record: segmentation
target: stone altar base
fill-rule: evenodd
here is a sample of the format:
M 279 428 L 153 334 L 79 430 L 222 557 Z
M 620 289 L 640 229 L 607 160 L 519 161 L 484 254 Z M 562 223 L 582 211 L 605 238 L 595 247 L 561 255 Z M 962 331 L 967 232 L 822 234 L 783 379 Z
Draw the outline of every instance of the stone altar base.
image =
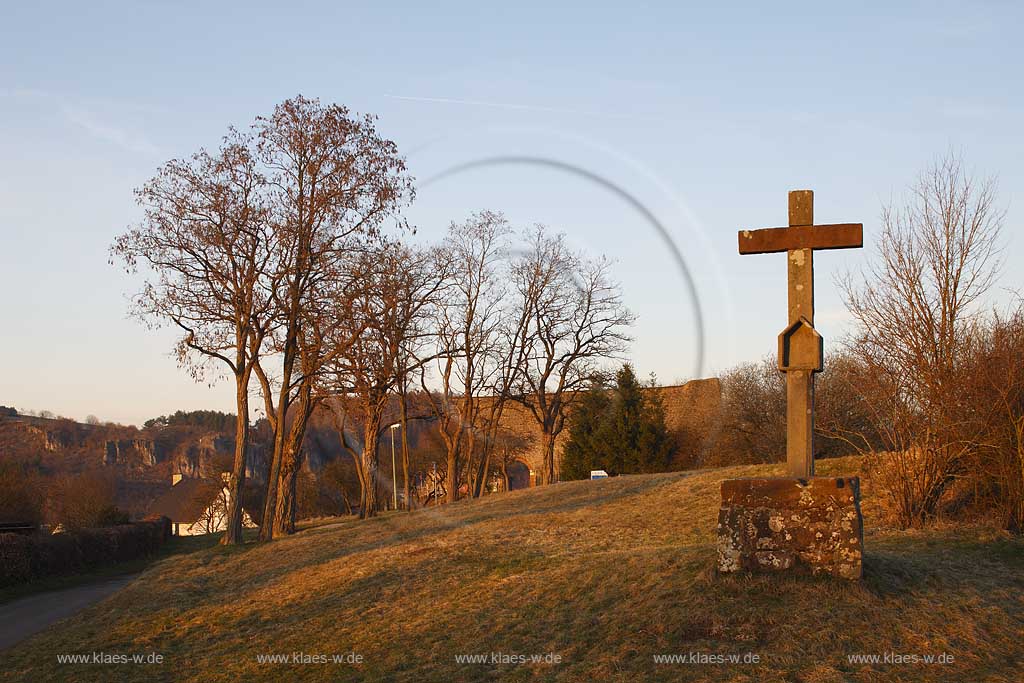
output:
M 859 477 L 824 477 L 811 479 L 783 478 L 737 479 L 723 481 L 721 488 L 722 498 L 718 526 L 718 567 L 720 572 L 755 571 L 801 571 L 857 580 L 862 576 L 863 523 L 860 505 Z

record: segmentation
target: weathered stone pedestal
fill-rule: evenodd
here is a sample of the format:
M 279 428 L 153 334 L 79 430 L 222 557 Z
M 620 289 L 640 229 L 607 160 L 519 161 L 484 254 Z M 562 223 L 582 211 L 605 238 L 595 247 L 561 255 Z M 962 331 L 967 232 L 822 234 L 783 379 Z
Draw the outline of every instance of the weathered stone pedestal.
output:
M 738 479 L 724 481 L 721 488 L 722 498 L 718 526 L 718 567 L 721 572 L 754 571 L 764 572 L 787 571 L 802 571 L 814 574 L 828 574 L 852 580 L 860 579 L 862 574 L 863 526 L 860 504 L 859 477 L 823 478 L 808 479 L 786 478 Z

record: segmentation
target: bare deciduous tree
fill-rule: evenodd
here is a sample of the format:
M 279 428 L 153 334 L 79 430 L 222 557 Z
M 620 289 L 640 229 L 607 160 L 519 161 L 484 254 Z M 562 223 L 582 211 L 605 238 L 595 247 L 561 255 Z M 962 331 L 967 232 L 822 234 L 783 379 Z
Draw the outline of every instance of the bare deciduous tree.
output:
M 975 453 L 973 487 L 979 503 L 994 510 L 1000 517 L 1004 527 L 1018 534 L 1024 532 L 1024 308 L 1018 300 L 1017 308 L 1008 315 L 994 315 L 974 339 L 972 344 L 970 382 L 964 385 L 963 401 L 971 406 L 971 412 L 987 436 Z
M 977 424 L 960 399 L 960 387 L 966 379 L 968 344 L 978 328 L 979 300 L 993 284 L 998 268 L 998 243 L 1003 214 L 996 206 L 994 181 L 979 181 L 964 171 L 961 159 L 950 154 L 923 174 L 905 203 L 883 209 L 878 261 L 859 279 L 848 277 L 843 284 L 847 305 L 860 329 L 847 349 L 865 371 L 862 385 L 875 429 L 891 453 L 878 470 L 879 479 L 893 500 L 902 525 L 918 525 L 932 515 L 948 486 L 965 472 L 967 457 L 978 445 Z
M 601 370 L 603 362 L 620 357 L 630 340 L 625 330 L 636 318 L 622 303 L 620 286 L 611 279 L 611 262 L 604 258 L 590 259 L 569 249 L 562 234 L 549 234 L 541 225 L 528 234 L 528 250 L 514 261 L 511 272 L 515 298 L 513 320 L 522 321 L 514 342 L 522 351 L 522 363 L 517 364 L 507 391 L 533 415 L 540 429 L 544 461 L 541 480 L 545 485 L 556 480 L 555 457 L 555 440 L 564 427 L 567 412 L 579 391 Z
M 383 424 L 393 393 L 406 383 L 408 373 L 422 365 L 410 353 L 416 343 L 425 309 L 434 302 L 434 296 L 445 279 L 436 271 L 431 253 L 417 251 L 401 244 L 392 244 L 379 251 L 363 255 L 359 269 L 362 285 L 355 304 L 353 322 L 360 326 L 353 333 L 353 341 L 331 361 L 334 399 L 329 406 L 335 411 L 343 446 L 354 459 L 361 489 L 360 515 L 364 517 L 374 516 L 380 509 L 377 447 L 382 433 L 389 425 Z M 349 418 L 355 418 L 362 431 L 362 443 L 358 446 L 348 443 L 347 430 Z M 404 394 L 400 403 L 403 426 L 407 429 Z M 402 452 L 407 455 L 407 441 Z
M 442 294 L 443 300 L 435 309 L 435 324 L 437 388 L 431 391 L 426 384 L 426 365 L 420 375 L 421 386 L 435 416 L 438 430 L 446 448 L 445 487 L 448 503 L 459 497 L 463 470 L 476 445 L 476 430 L 481 394 L 487 391 L 487 380 L 502 318 L 503 288 L 501 284 L 501 265 L 506 253 L 509 228 L 507 220 L 499 213 L 484 211 L 473 215 L 463 223 L 451 225 L 443 246 L 437 253 L 437 268 L 445 271 L 449 277 Z
M 280 104 L 269 118 L 259 118 L 256 127 L 258 157 L 267 170 L 268 186 L 267 201 L 274 231 L 276 268 L 272 282 L 276 316 L 263 325 L 276 329 L 275 340 L 281 363 L 276 379 L 276 401 L 266 401 L 275 414 L 274 449 L 260 537 L 263 541 L 291 528 L 294 518 L 294 476 L 298 469 L 305 423 L 314 406 L 314 386 L 326 360 L 321 344 L 322 335 L 310 329 L 311 321 L 325 310 L 317 304 L 330 299 L 336 288 L 331 281 L 339 276 L 350 253 L 370 249 L 385 220 L 397 217 L 398 209 L 414 195 L 411 182 L 395 144 L 377 135 L 372 116 L 355 117 L 343 106 L 323 104 L 300 96 Z M 289 425 L 291 407 L 297 400 L 300 411 Z M 260 373 L 261 383 L 266 391 L 265 373 Z M 284 472 L 284 496 L 279 496 Z
M 45 497 L 43 482 L 37 471 L 27 463 L 9 460 L 0 463 L 0 491 L 5 492 L 0 498 L 0 522 L 27 524 L 37 526 L 43 521 L 43 510 Z
M 715 445 L 699 465 L 705 466 L 720 466 L 744 463 L 761 463 L 778 462 L 786 456 L 786 383 L 774 357 L 767 357 L 756 363 L 744 363 L 729 370 L 722 376 L 722 427 Z
M 212 500 L 206 497 L 207 489 L 197 493 L 197 498 L 190 502 L 194 504 L 203 506 L 202 511 L 191 527 L 195 530 L 201 530 L 204 534 L 215 533 L 222 525 L 226 523 L 230 506 L 230 497 L 225 489 L 221 488 Z
M 424 352 L 433 336 L 430 329 L 430 318 L 446 285 L 447 265 L 437 258 L 436 250 L 418 250 L 402 247 L 391 262 L 394 271 L 393 313 L 386 327 L 389 348 L 394 349 L 393 356 L 395 382 L 393 388 L 398 398 L 401 435 L 403 505 L 410 510 L 411 495 L 409 439 L 410 409 L 409 389 L 410 377 L 434 358 Z M 421 419 L 424 415 L 416 414 L 415 419 Z
M 146 214 L 140 225 L 119 237 L 110 250 L 133 271 L 142 262 L 153 271 L 143 290 L 134 298 L 136 314 L 148 320 L 169 321 L 183 332 L 177 347 L 179 360 L 190 367 L 195 378 L 201 380 L 207 361 L 219 361 L 229 368 L 235 380 L 236 418 L 235 453 L 230 483 L 231 501 L 223 544 L 242 543 L 242 521 L 241 494 L 245 483 L 249 422 L 249 383 L 264 335 L 252 322 L 268 312 L 272 303 L 262 283 L 270 257 L 270 237 L 266 221 L 267 215 L 260 195 L 264 182 L 247 137 L 232 131 L 215 154 L 202 150 L 186 161 L 174 160 L 164 165 L 155 177 L 136 192 Z
M 50 481 L 47 492 L 48 504 L 52 521 L 70 530 L 109 525 L 120 514 L 115 506 L 117 483 L 115 478 L 109 473 L 105 472 L 89 471 L 73 475 L 63 474 Z

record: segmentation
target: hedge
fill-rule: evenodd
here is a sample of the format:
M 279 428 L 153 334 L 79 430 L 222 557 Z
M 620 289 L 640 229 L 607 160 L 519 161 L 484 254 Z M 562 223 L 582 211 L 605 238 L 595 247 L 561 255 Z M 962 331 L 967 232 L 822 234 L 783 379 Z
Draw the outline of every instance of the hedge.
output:
M 0 588 L 46 577 L 79 573 L 102 566 L 134 559 L 155 552 L 170 535 L 171 529 L 170 520 L 165 517 L 131 524 L 54 534 L 23 535 L 10 533 L 0 534 Z

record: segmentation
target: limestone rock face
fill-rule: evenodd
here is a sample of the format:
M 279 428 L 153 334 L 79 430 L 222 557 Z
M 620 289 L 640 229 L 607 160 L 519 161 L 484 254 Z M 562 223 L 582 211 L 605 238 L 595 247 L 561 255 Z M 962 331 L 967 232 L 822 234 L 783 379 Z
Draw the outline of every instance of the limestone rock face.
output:
M 858 477 L 823 478 L 806 480 L 791 478 L 737 479 L 724 481 L 721 488 L 722 496 L 718 527 L 718 566 L 720 572 L 797 570 L 816 574 L 823 573 L 854 580 L 862 577 L 863 523 L 860 505 L 860 486 Z
M 149 467 L 157 464 L 164 459 L 162 451 L 153 439 L 117 439 L 119 440 L 106 440 L 103 458 L 103 465 L 129 464 L 139 467 Z

